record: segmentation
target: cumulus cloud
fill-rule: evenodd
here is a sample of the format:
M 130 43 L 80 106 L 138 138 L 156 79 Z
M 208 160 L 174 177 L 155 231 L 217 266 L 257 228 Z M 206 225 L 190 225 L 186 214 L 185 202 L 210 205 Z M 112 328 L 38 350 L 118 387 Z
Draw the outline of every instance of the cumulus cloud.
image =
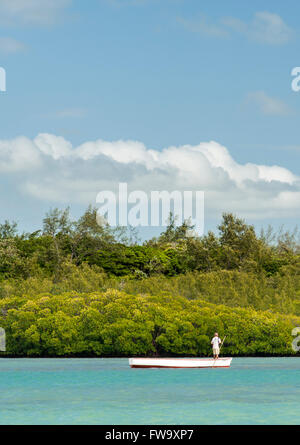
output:
M 12 140 L 0 140 L 0 170 L 1 174 L 19 172 L 23 171 L 27 171 L 30 175 L 32 171 L 42 167 L 42 162 L 39 151 L 38 151 L 36 146 L 32 142 L 32 141 L 24 137 L 19 137 Z
M 140 190 L 147 192 L 153 191 L 196 190 L 204 191 L 206 198 L 206 212 L 212 216 L 217 216 L 224 211 L 232 211 L 244 217 L 261 218 L 299 216 L 300 178 L 287 169 L 279 166 L 250 164 L 239 164 L 233 158 L 227 148 L 214 141 L 201 143 L 196 145 L 170 146 L 160 151 L 148 148 L 142 143 L 137 141 L 117 141 L 111 142 L 100 140 L 87 142 L 74 148 L 68 140 L 51 134 L 40 134 L 33 140 L 23 137 L 7 141 L 0 141 L 0 171 L 2 179 L 8 178 L 9 182 L 14 184 L 15 192 L 24 198 L 29 197 L 49 205 L 95 204 L 98 192 L 106 190 L 117 191 L 119 182 L 127 182 L 129 191 Z
M 263 91 L 250 92 L 247 97 L 247 101 L 252 103 L 256 105 L 261 113 L 268 115 L 286 115 L 291 113 L 291 109 L 282 101 L 276 98 L 272 97 L 268 95 Z
M 5 24 L 14 24 L 17 22 L 26 24 L 41 25 L 46 25 L 53 24 L 59 17 L 62 11 L 71 4 L 72 0 L 0 0 L 0 12 L 1 22 Z

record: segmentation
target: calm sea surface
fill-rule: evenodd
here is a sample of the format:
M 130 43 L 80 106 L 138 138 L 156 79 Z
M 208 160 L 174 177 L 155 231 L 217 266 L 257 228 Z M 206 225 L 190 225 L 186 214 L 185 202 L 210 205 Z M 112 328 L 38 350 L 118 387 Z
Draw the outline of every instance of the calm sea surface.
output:
M 129 369 L 128 359 L 0 359 L 0 424 L 161 424 L 300 424 L 300 358 L 234 358 L 230 369 Z

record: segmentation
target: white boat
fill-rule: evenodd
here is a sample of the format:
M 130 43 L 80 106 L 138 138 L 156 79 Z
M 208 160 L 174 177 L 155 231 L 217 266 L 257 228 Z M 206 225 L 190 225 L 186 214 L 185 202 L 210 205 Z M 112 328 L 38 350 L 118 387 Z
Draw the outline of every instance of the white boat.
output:
M 232 358 L 221 358 L 217 359 L 209 358 L 129 358 L 129 364 L 131 368 L 229 368 L 232 360 Z

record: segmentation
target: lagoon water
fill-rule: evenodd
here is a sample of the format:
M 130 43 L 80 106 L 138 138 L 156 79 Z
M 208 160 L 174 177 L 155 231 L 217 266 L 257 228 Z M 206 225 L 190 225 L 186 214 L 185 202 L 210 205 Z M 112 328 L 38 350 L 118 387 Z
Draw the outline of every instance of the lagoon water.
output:
M 72 424 L 133 424 L 195 424 L 199 425 L 212 424 L 300 424 L 300 358 L 234 358 L 230 369 L 130 369 L 127 359 L 0 359 L 0 425 L 23 424 L 57 425 Z

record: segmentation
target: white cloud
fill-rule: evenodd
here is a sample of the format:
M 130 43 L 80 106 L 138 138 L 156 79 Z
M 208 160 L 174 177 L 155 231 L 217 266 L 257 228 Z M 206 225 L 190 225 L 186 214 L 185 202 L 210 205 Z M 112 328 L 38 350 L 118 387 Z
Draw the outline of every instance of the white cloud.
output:
M 276 98 L 272 97 L 268 95 L 263 91 L 255 91 L 257 92 L 252 92 L 248 94 L 247 98 L 248 102 L 254 103 L 258 108 L 261 113 L 268 115 L 286 115 L 291 113 L 291 109 L 282 101 Z
M 22 51 L 25 49 L 25 45 L 21 42 L 9 37 L 0 37 L 0 52 L 3 53 L 15 53 L 21 51 Z
M 19 23 L 39 25 L 48 25 L 56 22 L 63 10 L 71 4 L 72 0 L 0 0 L 0 19 L 3 24 L 12 24 Z
M 206 21 L 205 17 L 200 17 L 200 19 L 196 20 L 188 20 L 184 18 L 178 16 L 177 20 L 183 27 L 189 31 L 196 33 L 198 33 L 212 37 L 224 37 L 228 35 L 228 31 L 220 26 L 215 24 L 209 23 Z
M 12 140 L 0 140 L 0 173 L 8 173 L 19 172 L 27 170 L 30 175 L 32 171 L 42 167 L 42 162 L 39 151 L 29 138 L 22 137 L 17 138 Z
M 127 182 L 130 190 L 143 190 L 148 193 L 152 190 L 204 190 L 206 197 L 206 211 L 208 215 L 217 216 L 224 211 L 232 211 L 242 216 L 260 219 L 272 217 L 299 217 L 300 178 L 287 169 L 279 166 L 269 166 L 250 163 L 238 164 L 225 147 L 213 141 L 197 145 L 171 146 L 160 151 L 147 148 L 143 143 L 135 141 L 121 141 L 109 142 L 101 140 L 87 142 L 77 147 L 72 147 L 71 143 L 61 137 L 49 134 L 40 134 L 33 140 L 23 137 L 8 141 L 0 141 L 0 171 L 3 182 L 6 178 L 16 188 L 12 193 L 23 196 L 23 200 L 30 197 L 49 205 L 94 204 L 97 192 L 107 190 L 117 191 L 119 182 Z
M 272 45 L 280 45 L 288 43 L 293 36 L 294 32 L 284 21 L 278 14 L 265 11 L 255 13 L 254 17 L 251 21 L 246 22 L 234 17 L 224 17 L 220 19 L 218 23 L 208 23 L 204 17 L 197 19 L 190 20 L 183 18 L 178 18 L 177 21 L 183 25 L 185 29 L 212 37 L 218 37 L 223 38 L 235 32 L 243 35 L 250 40 L 260 43 Z
M 238 19 L 230 17 L 228 18 L 223 18 L 222 23 L 233 30 L 242 34 L 243 34 L 251 40 L 266 44 L 279 45 L 287 43 L 293 37 L 293 31 L 278 14 L 276 14 L 265 11 L 263 12 L 257 12 L 252 21 L 248 23 Z
M 72 152 L 72 144 L 64 139 L 63 137 L 46 134 L 41 134 L 36 137 L 34 141 L 34 145 L 38 154 L 41 153 L 46 155 L 55 160 L 65 157 L 71 156 Z

